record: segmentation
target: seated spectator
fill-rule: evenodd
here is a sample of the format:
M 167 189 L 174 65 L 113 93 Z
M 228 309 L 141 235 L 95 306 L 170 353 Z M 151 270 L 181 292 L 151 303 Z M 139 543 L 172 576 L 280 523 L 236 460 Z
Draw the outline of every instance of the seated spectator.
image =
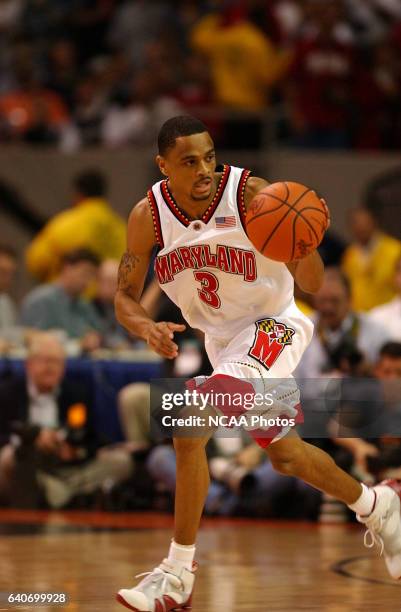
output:
M 12 506 L 37 508 L 43 502 L 52 508 L 61 508 L 72 502 L 76 496 L 92 494 L 97 490 L 126 479 L 130 476 L 132 468 L 129 454 L 102 446 L 104 442 L 95 431 L 93 408 L 87 388 L 73 383 L 65 378 L 65 354 L 59 341 L 49 334 L 38 334 L 32 341 L 26 363 L 24 376 L 9 378 L 0 384 L 0 495 L 3 501 Z
M 319 292 L 315 295 L 314 302 L 316 312 L 314 316 L 314 334 L 310 344 L 306 350 L 297 369 L 297 376 L 301 379 L 316 378 L 323 375 L 328 376 L 332 373 L 347 369 L 347 362 L 362 358 L 368 362 L 374 363 L 381 347 L 387 339 L 387 334 L 379 325 L 372 323 L 367 315 L 355 312 L 351 306 L 350 286 L 346 277 L 336 268 L 326 268 L 323 284 Z
M 110 259 L 102 262 L 98 270 L 96 295 L 93 304 L 102 323 L 102 345 L 107 348 L 118 349 L 128 348 L 133 346 L 134 340 L 131 340 L 128 333 L 117 321 L 115 316 L 114 299 L 117 288 L 117 281 L 119 261 Z
M 83 2 L 81 1 L 72 4 L 69 18 L 72 27 L 73 35 L 80 53 L 79 60 L 82 62 L 97 55 L 103 54 L 107 52 L 106 36 L 115 3 L 115 0 L 87 0 Z
M 69 4 L 63 0 L 23 0 L 24 10 L 19 24 L 25 38 L 29 40 L 40 41 L 42 45 L 66 27 L 68 23 L 68 18 Z
M 373 309 L 369 312 L 369 316 L 372 321 L 385 329 L 390 339 L 397 342 L 401 342 L 401 258 L 397 261 L 394 279 L 394 286 L 397 292 L 397 294 L 395 298 L 389 302 Z
M 345 250 L 342 263 L 342 269 L 351 284 L 352 306 L 357 311 L 367 311 L 374 307 L 387 302 L 394 297 L 395 293 L 393 282 L 394 271 L 396 263 L 401 256 L 401 242 L 381 231 L 373 211 L 360 207 L 353 210 L 350 217 L 350 225 L 353 238 L 353 243 Z
M 210 14 L 202 18 L 194 27 L 192 33 L 192 43 L 194 48 L 203 54 L 210 60 L 212 77 L 216 102 L 227 108 L 252 111 L 264 111 L 268 102 L 268 95 L 271 88 L 284 74 L 289 64 L 288 54 L 280 53 L 265 34 L 247 18 L 246 11 L 235 5 L 224 10 L 222 14 Z
M 13 248 L 4 245 L 0 245 L 0 337 L 4 330 L 15 325 L 17 320 L 16 307 L 9 293 L 16 269 L 16 254 Z
M 169 18 L 169 8 L 166 3 L 158 0 L 153 0 L 151 3 L 144 0 L 122 0 L 113 15 L 109 28 L 108 38 L 111 48 L 118 49 L 124 51 L 136 68 L 143 66 L 143 62 L 147 47 L 152 41 L 157 40 L 161 33 L 166 22 Z
M 23 0 L 3 0 L 0 5 L 0 32 L 3 34 L 8 32 L 12 32 L 17 26 L 19 22 L 24 6 Z
M 280 51 L 262 29 L 247 16 L 246 8 L 235 3 L 225 7 L 220 14 L 212 13 L 200 19 L 191 32 L 191 40 L 194 50 L 204 55 L 210 63 L 211 79 L 213 87 L 213 96 L 217 104 L 230 112 L 225 123 L 225 146 L 240 149 L 261 147 L 263 133 L 262 116 L 271 103 L 273 89 L 286 73 L 290 63 L 289 53 Z
M 345 437 L 344 432 L 342 436 L 333 438 L 334 443 L 339 447 L 345 449 L 349 455 L 349 469 L 365 482 L 377 482 L 386 478 L 400 478 L 401 474 L 401 360 L 401 343 L 389 342 L 383 346 L 373 371 L 375 379 L 381 383 L 381 393 L 377 397 L 375 414 L 371 415 L 370 429 L 372 429 L 374 437 L 364 438 L 356 437 L 355 428 L 349 431 L 352 437 Z M 358 411 L 366 405 L 370 398 L 358 394 L 356 406 L 354 402 L 353 412 L 348 405 L 345 415 L 345 419 L 358 417 Z M 332 432 L 337 429 L 338 423 L 332 422 L 329 428 Z M 380 422 L 378 416 L 382 417 L 385 413 L 385 418 Z M 342 422 L 341 414 L 336 420 Z M 370 384 L 370 389 L 374 389 Z M 363 419 L 364 415 L 360 415 Z
M 15 90 L 7 92 L 0 96 L 0 115 L 2 119 L 2 131 L 4 140 L 24 140 L 31 141 L 34 132 L 38 142 L 47 143 L 55 143 L 60 141 L 70 124 L 70 117 L 62 99 L 54 91 L 44 88 L 40 82 L 35 79 L 32 72 L 21 77 L 19 85 Z
M 86 74 L 78 81 L 74 91 L 74 109 L 73 118 L 79 132 L 80 146 L 92 146 L 99 145 L 101 141 L 101 128 L 107 108 L 107 93 L 104 88 L 103 84 L 96 74 Z
M 133 80 L 126 100 L 110 105 L 105 115 L 102 127 L 102 140 L 104 144 L 111 147 L 122 146 L 127 144 L 148 145 L 154 142 L 158 131 L 163 123 L 172 116 L 180 114 L 182 109 L 177 100 L 160 90 L 160 73 L 150 70 L 143 70 L 136 74 Z
M 307 18 L 296 45 L 290 78 L 285 87 L 285 95 L 289 113 L 289 128 L 292 135 L 292 141 L 296 146 L 331 149 L 349 147 L 349 137 L 350 109 L 352 105 L 352 90 L 355 65 L 352 32 L 343 15 L 343 3 L 335 1 L 308 0 L 304 5 L 307 10 Z
M 77 82 L 79 69 L 78 65 L 76 49 L 72 41 L 66 38 L 60 38 L 55 40 L 48 52 L 47 81 L 48 88 L 54 91 L 61 96 L 70 112 L 73 108 L 73 95 Z
M 62 330 L 70 338 L 79 340 L 82 350 L 93 350 L 99 348 L 101 340 L 102 323 L 93 305 L 82 296 L 89 286 L 95 280 L 99 263 L 98 258 L 91 252 L 81 248 L 64 256 L 60 273 L 53 283 L 45 284 L 35 288 L 26 296 L 22 304 L 21 313 L 22 324 L 28 327 L 44 330 Z
M 382 148 L 399 150 L 401 142 L 401 122 L 400 111 L 401 89 L 401 77 L 400 70 L 401 52 L 391 40 L 385 40 L 371 49 L 372 59 L 367 62 L 361 62 L 359 69 L 355 74 L 354 95 L 357 110 L 355 114 L 354 135 L 354 143 L 357 148 L 378 149 Z M 371 116 L 375 116 L 375 122 L 371 121 Z
M 29 246 L 26 253 L 26 260 L 29 271 L 38 279 L 44 281 L 52 280 L 60 269 L 60 261 L 63 255 L 74 249 L 83 248 L 91 250 L 101 261 L 105 259 L 119 259 L 125 250 L 126 232 L 126 226 L 122 218 L 114 212 L 106 199 L 107 195 L 107 182 L 105 177 L 99 170 L 87 169 L 76 176 L 73 181 L 74 193 L 72 209 L 56 214 L 35 238 Z

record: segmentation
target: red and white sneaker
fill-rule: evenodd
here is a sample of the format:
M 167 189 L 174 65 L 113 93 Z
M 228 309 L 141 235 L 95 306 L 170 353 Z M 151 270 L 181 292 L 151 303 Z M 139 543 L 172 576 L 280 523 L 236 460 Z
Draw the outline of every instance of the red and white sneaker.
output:
M 191 571 L 183 567 L 179 572 L 165 559 L 162 563 L 151 572 L 138 575 L 137 577 L 145 576 L 138 585 L 130 589 L 121 589 L 116 596 L 118 602 L 134 612 L 166 612 L 186 610 L 191 607 L 192 596 L 197 565 L 194 563 Z
M 380 554 L 384 556 L 387 568 L 392 578 L 397 579 L 401 579 L 401 540 L 400 487 L 398 482 L 389 480 L 381 483 L 373 488 L 376 498 L 372 513 L 367 517 L 357 515 L 358 521 L 366 525 L 367 529 L 364 540 L 365 546 L 372 548 L 376 543 L 380 548 Z

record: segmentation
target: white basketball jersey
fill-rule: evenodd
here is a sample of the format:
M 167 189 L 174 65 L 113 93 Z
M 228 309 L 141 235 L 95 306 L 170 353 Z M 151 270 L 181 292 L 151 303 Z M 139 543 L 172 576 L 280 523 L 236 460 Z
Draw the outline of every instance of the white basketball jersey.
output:
M 148 199 L 151 207 L 156 237 L 161 248 L 155 260 L 155 273 L 161 287 L 172 301 L 178 306 L 190 326 L 202 330 L 211 337 L 232 338 L 246 326 L 264 316 L 276 317 L 285 312 L 304 320 L 306 319 L 295 305 L 293 296 L 294 286 L 293 279 L 285 264 L 269 260 L 257 251 L 246 235 L 244 193 L 249 171 L 226 165 L 224 169 L 213 201 L 199 220 L 190 220 L 175 201 L 169 189 L 167 179 L 156 183 L 148 193 Z M 310 327 L 309 321 L 305 324 Z

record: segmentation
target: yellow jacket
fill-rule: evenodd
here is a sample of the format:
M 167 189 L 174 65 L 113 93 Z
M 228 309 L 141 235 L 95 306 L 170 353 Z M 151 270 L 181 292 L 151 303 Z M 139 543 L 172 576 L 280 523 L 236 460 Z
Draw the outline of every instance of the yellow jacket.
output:
M 352 305 L 355 310 L 366 311 L 391 300 L 395 296 L 394 283 L 395 266 L 401 255 L 401 242 L 385 234 L 380 233 L 377 237 L 370 253 L 365 253 L 359 245 L 350 245 L 345 251 L 343 257 L 342 268 L 351 283 L 352 297 Z
M 110 258 L 119 259 L 124 251 L 126 243 L 126 225 L 122 218 L 114 212 L 106 200 L 98 198 L 87 198 L 72 208 L 57 214 L 41 231 L 34 239 L 27 249 L 26 254 L 26 261 L 29 271 L 41 281 L 51 280 L 58 272 L 61 258 L 64 254 L 78 248 L 88 248 L 102 260 Z
M 211 68 L 216 100 L 220 104 L 237 109 L 243 109 L 256 111 L 265 109 L 267 99 L 268 89 L 278 81 L 290 64 L 290 57 L 288 53 L 279 53 L 264 34 L 250 22 L 242 21 L 227 27 L 221 27 L 219 17 L 215 15 L 209 15 L 200 20 L 194 28 L 191 34 L 192 45 L 195 49 L 204 54 L 210 59 Z

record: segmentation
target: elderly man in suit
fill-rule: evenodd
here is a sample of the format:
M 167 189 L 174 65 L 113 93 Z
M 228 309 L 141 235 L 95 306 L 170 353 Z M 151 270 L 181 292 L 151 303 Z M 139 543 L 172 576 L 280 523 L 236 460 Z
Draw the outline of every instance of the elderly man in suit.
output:
M 107 484 L 120 482 L 130 476 L 132 469 L 131 459 L 126 451 L 106 448 L 94 426 L 91 399 L 86 389 L 68 380 L 65 376 L 65 355 L 59 340 L 47 333 L 39 333 L 32 341 L 26 363 L 24 376 L 7 378 L 0 385 L 0 496 L 6 504 L 22 507 L 37 507 L 44 503 L 54 508 L 64 507 L 79 494 L 90 494 Z

